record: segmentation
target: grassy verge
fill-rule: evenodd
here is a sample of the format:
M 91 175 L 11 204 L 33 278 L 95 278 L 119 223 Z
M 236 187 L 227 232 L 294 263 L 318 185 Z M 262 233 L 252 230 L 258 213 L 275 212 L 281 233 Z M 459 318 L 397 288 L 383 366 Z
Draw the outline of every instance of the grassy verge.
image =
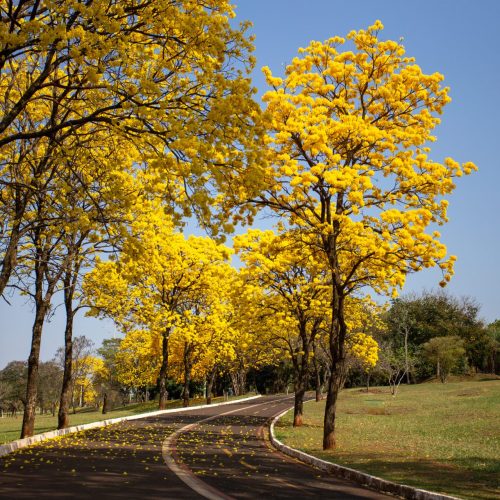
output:
M 500 381 L 485 380 L 468 382 L 453 382 L 445 384 L 425 384 L 401 387 L 397 397 L 390 396 L 388 388 L 375 388 L 370 391 L 353 389 L 343 391 L 338 404 L 337 431 L 337 450 L 325 452 L 321 449 L 324 402 L 310 402 L 305 405 L 305 425 L 297 429 L 291 428 L 292 416 L 290 412 L 281 419 L 276 428 L 276 437 L 288 445 L 324 459 L 400 483 L 471 499 L 486 499 L 499 498 L 498 481 L 500 470 L 500 433 L 498 422 L 500 411 Z
M 77 410 L 76 414 L 70 414 L 70 426 L 78 425 L 103 420 L 116 418 L 150 412 L 158 410 L 158 402 L 154 401 L 149 402 L 133 404 L 115 408 L 109 411 L 104 416 L 100 410 L 93 410 L 88 408 Z M 0 444 L 2 444 L 19 439 L 22 423 L 22 413 L 15 417 L 8 417 L 0 418 Z M 47 415 L 37 415 L 35 422 L 35 434 L 41 433 L 53 430 L 57 428 L 57 416 Z M 182 406 L 182 400 L 173 400 L 167 402 L 167 409 L 177 408 Z M 191 399 L 191 406 L 193 406 L 205 404 L 205 398 Z M 223 397 L 212 398 L 213 403 L 225 402 Z M 245 397 L 252 396 L 248 395 L 236 397 L 230 397 L 229 400 L 236 400 Z

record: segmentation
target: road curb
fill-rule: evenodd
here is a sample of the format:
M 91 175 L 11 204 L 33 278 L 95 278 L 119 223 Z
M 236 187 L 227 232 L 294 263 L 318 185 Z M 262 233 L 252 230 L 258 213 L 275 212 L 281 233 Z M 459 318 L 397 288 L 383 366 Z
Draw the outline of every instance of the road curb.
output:
M 147 417 L 151 417 L 171 413 L 176 413 L 186 411 L 196 410 L 210 407 L 214 407 L 238 403 L 247 401 L 261 397 L 261 395 L 257 395 L 246 398 L 208 405 L 200 405 L 184 408 L 183 407 L 164 410 L 160 410 L 139 414 L 93 422 L 70 427 L 63 429 L 51 431 L 35 435 L 34 436 L 10 442 L 0 446 L 0 457 L 4 456 L 19 449 L 27 447 L 34 444 L 54 438 L 86 430 L 103 427 L 129 420 L 134 420 Z
M 383 493 L 387 493 L 410 500 L 459 500 L 458 498 L 424 490 L 396 483 L 327 461 L 318 458 L 296 449 L 290 447 L 284 444 L 275 437 L 274 428 L 276 422 L 292 408 L 289 408 L 275 417 L 270 424 L 269 428 L 270 440 L 271 444 L 277 449 L 283 453 L 307 464 L 316 467 L 321 470 L 368 487 L 369 488 Z

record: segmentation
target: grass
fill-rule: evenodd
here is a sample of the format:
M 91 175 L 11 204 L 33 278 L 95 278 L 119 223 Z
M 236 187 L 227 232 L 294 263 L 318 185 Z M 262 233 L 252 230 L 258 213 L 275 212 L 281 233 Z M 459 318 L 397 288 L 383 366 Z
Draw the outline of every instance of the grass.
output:
M 102 420 L 110 419 L 150 412 L 158 410 L 158 401 L 151 401 L 144 403 L 137 403 L 115 408 L 103 415 L 101 410 L 95 410 L 87 408 L 79 409 L 76 414 L 70 413 L 70 426 L 84 424 Z M 22 425 L 22 412 L 16 417 L 8 417 L 0 418 L 0 445 L 9 442 L 19 439 Z M 56 416 L 48 415 L 37 415 L 35 421 L 35 434 L 41 433 L 53 430 L 57 428 L 57 413 Z M 182 400 L 172 400 L 167 402 L 167 409 L 182 407 Z M 191 406 L 200 405 L 205 404 L 205 398 L 195 398 L 190 401 Z M 212 403 L 219 403 L 224 401 L 223 397 L 212 398 Z M 230 401 L 249 396 L 248 395 L 237 397 L 229 397 Z
M 287 413 L 276 426 L 276 437 L 288 445 L 324 459 L 400 483 L 469 499 L 485 499 L 500 498 L 498 483 L 500 471 L 500 431 L 499 427 L 500 403 L 500 379 L 438 384 L 431 383 L 401 387 L 396 397 L 392 397 L 388 388 L 383 387 L 370 390 L 350 389 L 342 392 L 338 403 L 337 424 L 337 449 L 333 451 L 322 451 L 322 430 L 324 402 L 310 402 L 305 405 L 304 427 L 292 428 L 292 412 Z

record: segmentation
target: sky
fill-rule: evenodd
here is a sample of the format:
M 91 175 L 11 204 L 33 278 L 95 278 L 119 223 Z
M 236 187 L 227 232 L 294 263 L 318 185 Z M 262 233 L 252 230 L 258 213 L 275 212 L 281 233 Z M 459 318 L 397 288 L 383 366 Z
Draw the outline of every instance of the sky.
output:
M 500 2 L 496 0 L 422 0 L 416 1 L 404 0 L 236 0 L 236 20 L 249 20 L 254 24 L 250 31 L 255 37 L 257 65 L 253 75 L 259 98 L 267 88 L 261 72 L 262 66 L 269 66 L 275 76 L 281 76 L 287 63 L 297 54 L 297 49 L 308 45 L 311 40 L 324 40 L 333 36 L 344 36 L 353 29 L 364 29 L 380 18 L 385 27 L 380 38 L 396 40 L 402 38 L 408 55 L 414 57 L 425 73 L 441 72 L 445 77 L 445 84 L 451 88 L 452 101 L 445 109 L 441 124 L 436 131 L 437 142 L 432 145 L 431 159 L 439 162 L 449 155 L 460 162 L 473 161 L 479 168 L 479 172 L 457 180 L 457 190 L 450 196 L 449 223 L 440 228 L 442 242 L 448 246 L 449 253 L 458 256 L 453 279 L 446 289 L 454 295 L 474 297 L 482 306 L 480 316 L 488 323 L 500 317 L 500 265 L 496 264 L 500 246 L 500 226 L 498 219 L 500 208 L 500 156 L 496 150 L 500 145 L 500 128 L 496 117 L 495 96 L 500 86 L 500 38 L 497 33 L 500 22 Z M 33 307 L 22 298 L 11 297 L 11 306 L 0 302 L 0 370 L 11 360 L 26 360 L 29 354 Z M 44 330 L 41 349 L 41 360 L 51 359 L 63 340 L 64 319 L 59 308 Z M 115 335 L 113 322 L 80 317 L 75 322 L 75 335 L 87 335 L 98 347 L 103 339 Z M 410 276 L 402 293 L 436 289 L 441 278 L 438 271 L 428 270 Z

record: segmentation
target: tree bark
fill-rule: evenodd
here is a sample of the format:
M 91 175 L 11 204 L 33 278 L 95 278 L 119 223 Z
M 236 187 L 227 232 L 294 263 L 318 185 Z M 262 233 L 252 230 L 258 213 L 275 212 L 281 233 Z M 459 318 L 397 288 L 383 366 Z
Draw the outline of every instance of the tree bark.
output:
M 328 390 L 325 408 L 324 425 L 323 448 L 325 450 L 335 448 L 336 444 L 335 432 L 336 416 L 336 405 L 339 393 L 342 385 L 344 366 L 344 360 L 340 360 L 333 368 L 328 383 Z
M 294 385 L 294 415 L 293 426 L 296 427 L 302 426 L 303 422 L 303 406 L 305 391 L 305 385 L 304 381 L 301 377 Z
M 335 433 L 336 405 L 339 392 L 345 379 L 345 340 L 347 332 L 347 327 L 344 316 L 344 309 L 345 305 L 343 291 L 340 285 L 340 278 L 336 271 L 332 276 L 333 281 L 332 292 L 332 315 L 329 336 L 329 347 L 331 359 L 331 366 L 330 375 L 328 383 L 328 391 L 324 419 L 323 450 L 335 448 L 336 444 Z M 338 269 L 337 265 L 331 268 Z
M 321 372 L 321 368 L 319 363 L 318 363 L 316 350 L 316 346 L 313 344 L 314 355 L 313 359 L 313 363 L 315 375 L 315 401 L 318 402 L 322 399 L 322 395 Z
M 58 429 L 62 429 L 69 426 L 69 410 L 72 391 L 72 374 L 73 352 L 73 322 L 74 316 L 72 308 L 73 295 L 73 291 L 69 289 L 70 285 L 67 281 L 67 277 L 65 277 L 65 284 L 64 296 L 66 317 L 64 353 L 64 362 L 63 377 L 58 416 Z
M 209 405 L 212 403 L 212 392 L 215 379 L 216 371 L 216 367 L 214 367 L 209 374 L 207 381 L 206 394 L 206 404 Z
M 21 438 L 32 436 L 34 431 L 34 426 L 36 407 L 39 360 L 40 348 L 43 326 L 44 322 L 49 309 L 53 293 L 60 278 L 60 272 L 52 276 L 48 271 L 48 264 L 51 254 L 50 247 L 45 247 L 41 240 L 41 229 L 37 229 L 34 234 L 33 239 L 35 250 L 35 261 L 34 265 L 35 283 L 35 292 L 34 296 L 35 306 L 35 318 L 32 331 L 32 339 L 30 353 L 28 361 L 28 374 L 26 392 L 26 401 L 24 409 Z M 45 292 L 44 290 L 44 284 L 45 280 L 47 284 Z
M 17 256 L 19 241 L 21 236 L 20 223 L 16 223 L 12 228 L 7 246 L 4 252 L 0 273 L 0 295 L 1 297 L 9 281 L 11 275 L 17 263 Z
M 191 359 L 191 346 L 187 343 L 185 343 L 184 354 L 183 358 L 184 370 L 184 376 L 183 399 L 183 407 L 188 407 L 190 403 L 190 395 L 189 386 L 191 379 L 192 362 Z
M 28 363 L 28 370 L 26 394 L 26 402 L 24 410 L 21 437 L 22 438 L 33 436 L 36 408 L 38 373 L 40 348 L 43 325 L 48 309 L 48 305 L 45 300 L 41 299 L 36 305 L 35 319 L 32 331 L 32 337 L 31 348 Z
M 168 371 L 168 346 L 170 331 L 170 327 L 163 332 L 162 339 L 162 361 L 160 369 L 159 380 L 159 387 L 160 391 L 159 398 L 159 409 L 162 410 L 166 408 L 168 394 L 166 386 Z
M 107 414 L 108 410 L 108 398 L 107 393 L 104 393 L 103 398 L 103 405 L 102 414 Z

